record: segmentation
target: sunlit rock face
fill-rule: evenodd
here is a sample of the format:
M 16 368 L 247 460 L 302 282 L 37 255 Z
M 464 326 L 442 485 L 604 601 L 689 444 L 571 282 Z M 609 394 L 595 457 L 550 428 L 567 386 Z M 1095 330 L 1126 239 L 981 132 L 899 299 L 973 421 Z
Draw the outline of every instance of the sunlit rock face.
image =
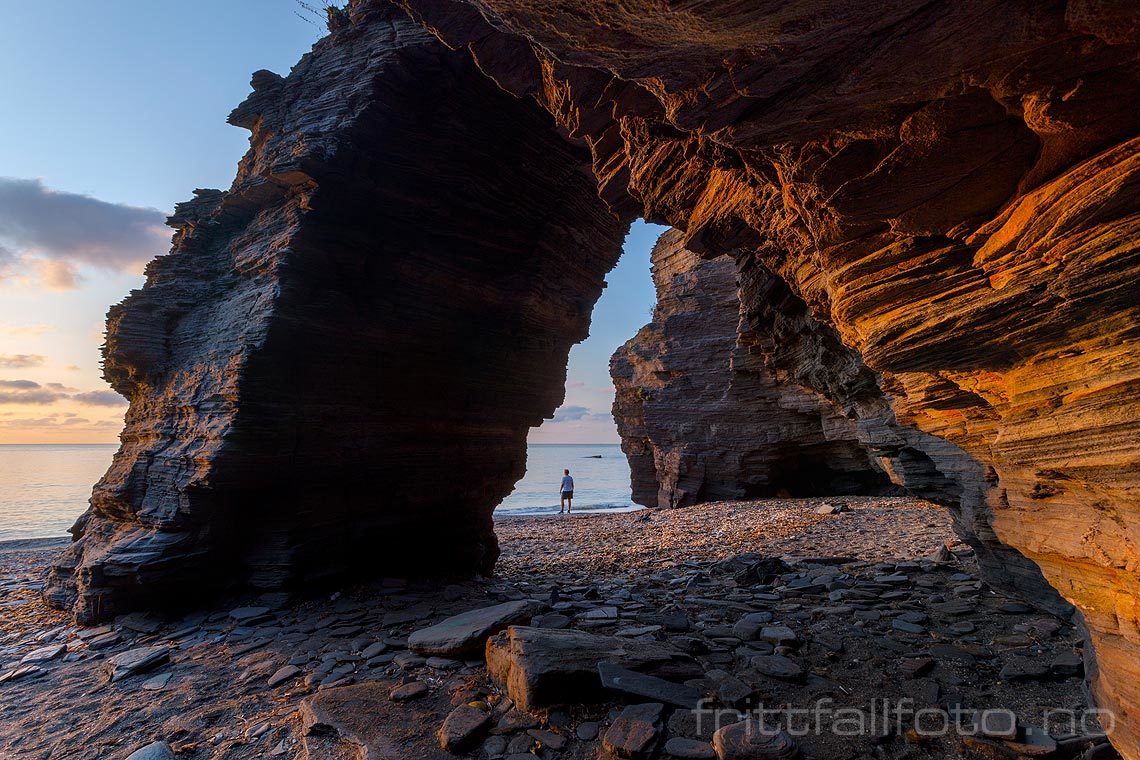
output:
M 54 567 L 47 597 L 89 622 L 136 606 L 180 602 L 230 583 L 269 588 L 315 582 L 351 571 L 407 575 L 488 572 L 499 555 L 490 512 L 525 471 L 525 434 L 562 403 L 568 347 L 586 336 L 591 311 L 627 230 L 597 197 L 587 153 L 558 136 L 547 113 L 498 89 L 462 52 L 451 52 L 400 11 L 378 7 L 358 12 L 357 23 L 324 40 L 284 79 L 264 71 L 254 75 L 254 93 L 229 118 L 252 132 L 251 145 L 228 192 L 200 191 L 173 216 L 174 250 L 149 265 L 147 285 L 109 313 L 105 376 L 131 401 L 121 449 L 74 530 L 77 540 Z
M 859 441 L 856 420 L 844 416 L 822 395 L 797 384 L 781 382 L 765 365 L 758 336 L 742 318 L 735 262 L 730 258 L 703 259 L 684 248 L 680 232 L 667 231 L 652 251 L 653 276 L 658 294 L 652 321 L 614 354 L 610 370 L 617 390 L 613 413 L 631 466 L 633 499 L 650 507 L 679 507 L 705 501 L 761 497 L 875 493 L 891 489 L 885 470 L 870 457 Z
M 711 256 L 740 251 L 780 279 L 811 315 L 860 357 L 898 424 L 962 451 L 978 468 L 974 522 L 1039 565 L 1049 582 L 1085 616 L 1100 663 L 1093 691 L 1119 715 L 1113 740 L 1132 756 L 1140 756 L 1136 716 L 1140 703 L 1140 311 L 1137 193 L 1140 162 L 1137 14 L 1133 3 L 1078 0 L 1070 2 L 829 3 L 579 2 L 403 0 L 414 16 L 455 48 L 465 48 L 504 89 L 537 100 L 592 151 L 601 194 L 614 208 L 682 229 L 687 248 Z M 850 403 L 842 378 L 773 349 L 774 361 L 839 404 Z M 971 465 L 948 448 L 931 466 L 960 469 Z

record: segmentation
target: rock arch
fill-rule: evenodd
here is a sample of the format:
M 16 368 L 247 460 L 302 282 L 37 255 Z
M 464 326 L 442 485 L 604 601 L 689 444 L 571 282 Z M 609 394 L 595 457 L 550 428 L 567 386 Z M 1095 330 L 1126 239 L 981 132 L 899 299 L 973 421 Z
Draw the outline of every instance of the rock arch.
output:
M 132 401 L 123 447 L 78 528 L 79 540 L 57 565 L 48 595 L 86 618 L 150 599 L 194 573 L 217 580 L 238 568 L 255 580 L 327 571 L 339 539 L 374 550 L 368 560 L 423 561 L 427 548 L 471 571 L 495 555 L 488 510 L 520 470 L 524 431 L 556 406 L 567 347 L 581 335 L 628 220 L 638 215 L 679 228 L 690 251 L 737 257 L 744 309 L 767 338 L 765 363 L 786 382 L 812 388 L 857 422 L 873 454 L 918 465 L 895 473 L 908 487 L 953 492 L 962 525 L 992 551 L 990 569 L 1045 602 L 1031 560 L 1084 617 L 1097 651 L 1094 693 L 1118 714 L 1115 743 L 1133 757 L 1140 755 L 1135 714 L 1140 705 L 1140 467 L 1140 317 L 1137 188 L 1140 175 L 1139 30 L 1131 4 L 1101 0 L 819 4 L 543 3 L 526 0 L 401 0 L 411 19 L 452 48 L 447 52 L 383 0 L 353 0 L 346 22 L 285 80 L 263 73 L 233 121 L 253 128 L 253 146 L 228 193 L 204 192 L 177 211 L 175 253 L 150 265 L 148 286 L 110 314 L 106 374 Z M 449 439 L 454 470 L 420 499 L 407 487 L 427 446 L 418 429 Z M 318 360 L 354 362 L 359 371 L 338 376 L 336 408 L 315 401 L 323 381 Z M 575 280 L 562 290 L 547 288 L 551 263 Z M 482 322 L 484 350 L 473 356 L 468 333 Z M 509 388 L 477 370 L 515 371 Z M 438 402 L 426 417 L 408 415 L 425 396 Z M 379 487 L 388 507 L 364 511 Z M 563 141 L 533 104 L 554 116 Z

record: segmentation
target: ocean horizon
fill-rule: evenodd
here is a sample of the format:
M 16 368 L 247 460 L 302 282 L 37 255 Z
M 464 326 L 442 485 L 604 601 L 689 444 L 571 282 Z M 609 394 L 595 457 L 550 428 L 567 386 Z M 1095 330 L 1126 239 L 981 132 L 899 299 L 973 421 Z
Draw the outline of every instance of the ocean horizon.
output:
M 627 460 L 619 444 L 569 444 L 546 443 L 527 445 L 527 473 L 515 486 L 514 491 L 495 508 L 494 517 L 557 514 L 559 510 L 559 487 L 564 469 L 570 469 L 575 481 L 574 511 L 588 512 L 607 511 L 625 511 L 641 508 L 631 500 L 630 471 Z
M 92 488 L 109 466 L 119 444 L 0 444 L 0 541 L 65 537 L 69 528 L 87 507 Z M 618 444 L 529 444 L 527 474 L 517 483 L 513 492 L 496 507 L 494 517 L 557 514 L 559 506 L 558 489 L 563 468 L 570 469 L 576 480 L 574 510 L 583 512 L 620 511 L 638 508 L 630 499 L 630 473 L 627 461 Z

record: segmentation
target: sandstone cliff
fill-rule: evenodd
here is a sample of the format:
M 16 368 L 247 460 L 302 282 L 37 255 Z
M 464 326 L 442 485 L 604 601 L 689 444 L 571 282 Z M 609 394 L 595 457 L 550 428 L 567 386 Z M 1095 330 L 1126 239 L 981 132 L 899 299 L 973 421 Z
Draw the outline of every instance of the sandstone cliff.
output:
M 581 336 L 626 221 L 638 215 L 681 229 L 686 247 L 704 256 L 737 255 L 742 302 L 753 331 L 767 334 L 766 367 L 827 397 L 889 461 L 917 463 L 913 476 L 958 502 L 962 523 L 994 550 L 991 568 L 1046 602 L 1023 555 L 1084 615 L 1099 659 L 1093 691 L 1118 717 L 1113 740 L 1132 757 L 1140 756 L 1140 387 L 1139 213 L 1140 31 L 1133 4 L 1117 0 L 780 3 L 401 0 L 413 19 L 452 48 L 448 53 L 378 0 L 354 0 L 347 23 L 284 80 L 265 74 L 233 120 L 254 129 L 252 149 L 229 193 L 204 195 L 178 215 L 175 253 L 152 264 L 147 287 L 110 315 L 107 376 L 132 402 L 122 448 L 49 589 L 85 617 L 244 567 L 255 581 L 318 577 L 353 557 L 405 562 L 430 549 L 460 569 L 486 568 L 495 555 L 488 510 L 521 471 L 525 431 L 558 403 L 565 349 Z M 561 291 L 544 287 L 550 265 L 576 279 Z M 553 114 L 561 141 L 532 103 Z M 438 478 L 441 455 L 454 467 Z
M 758 337 L 742 320 L 735 262 L 729 257 L 704 260 L 683 247 L 681 234 L 672 230 L 663 234 L 652 252 L 653 276 L 658 294 L 652 322 L 612 356 L 611 373 L 617 391 L 613 413 L 631 466 L 633 499 L 649 507 L 678 507 L 706 501 L 781 495 L 815 495 L 872 493 L 890 489 L 890 480 L 859 442 L 855 420 L 842 416 L 823 396 L 804 387 L 779 381 L 766 367 L 757 345 Z

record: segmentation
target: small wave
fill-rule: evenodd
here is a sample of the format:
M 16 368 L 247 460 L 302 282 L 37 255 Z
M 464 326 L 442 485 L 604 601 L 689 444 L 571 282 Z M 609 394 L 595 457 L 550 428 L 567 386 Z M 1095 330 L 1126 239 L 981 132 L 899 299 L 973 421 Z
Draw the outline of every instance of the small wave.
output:
M 511 517 L 559 515 L 559 508 L 557 504 L 550 506 L 529 506 L 495 510 L 493 517 L 498 518 Z M 570 514 L 587 513 L 622 513 L 641 510 L 645 508 L 636 504 L 624 503 L 612 503 L 610 504 L 595 504 L 587 506 L 575 506 Z

